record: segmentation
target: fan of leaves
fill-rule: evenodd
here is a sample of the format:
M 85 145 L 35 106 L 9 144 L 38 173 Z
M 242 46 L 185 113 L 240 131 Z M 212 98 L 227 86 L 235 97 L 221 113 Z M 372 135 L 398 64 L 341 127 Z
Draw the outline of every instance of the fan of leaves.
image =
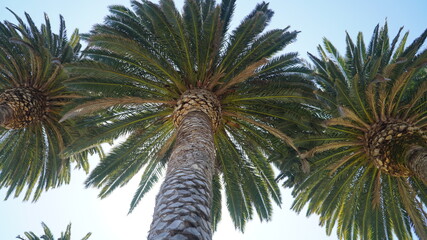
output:
M 320 215 L 320 224 L 325 226 L 329 235 L 336 226 L 340 239 L 391 239 L 395 236 L 399 239 L 412 239 L 413 231 L 422 239 L 427 239 L 427 217 L 426 213 L 427 189 L 422 180 L 412 173 L 399 175 L 388 171 L 375 161 L 378 153 L 386 152 L 385 164 L 392 164 L 407 171 L 408 160 L 405 153 L 415 144 L 425 149 L 427 145 L 427 76 L 426 72 L 427 50 L 421 48 L 427 36 L 427 30 L 406 48 L 407 32 L 399 42 L 402 28 L 394 39 L 389 40 L 387 24 L 382 27 L 376 26 L 369 45 L 365 46 L 362 33 L 358 34 L 356 41 L 352 40 L 348 34 L 346 38 L 347 46 L 346 56 L 341 56 L 331 42 L 324 38 L 324 47 L 319 46 L 320 59 L 310 54 L 311 59 L 315 66 L 315 79 L 320 88 L 316 94 L 324 104 L 322 110 L 331 117 L 325 123 L 328 127 L 321 136 L 306 140 L 315 142 L 319 145 L 302 155 L 313 162 L 313 170 L 309 176 L 294 189 L 293 193 L 296 198 L 292 208 L 298 212 L 308 205 L 307 215 L 315 213 Z M 375 140 L 382 138 L 378 141 L 388 143 L 372 151 L 371 146 Z M 395 129 L 399 124 L 411 127 L 413 131 L 407 130 L 396 133 Z
M 35 234 L 32 232 L 26 232 L 24 233 L 25 237 L 26 238 L 24 238 L 19 235 L 15 238 L 22 240 L 71 240 L 71 222 L 69 225 L 68 224 L 65 232 L 62 232 L 60 237 L 56 239 L 49 228 L 46 224 L 42 222 L 42 226 L 44 231 L 43 235 L 39 237 Z M 91 235 L 91 233 L 87 233 L 81 240 L 88 240 Z
M 80 45 L 78 31 L 74 32 L 68 41 L 64 19 L 60 16 L 60 27 L 58 35 L 52 32 L 49 18 L 45 14 L 45 23 L 38 29 L 30 16 L 26 14 L 27 23 L 15 14 L 18 25 L 7 21 L 0 23 L 0 92 L 10 89 L 28 87 L 41 92 L 46 98 L 47 103 L 44 117 L 38 121 L 32 123 L 24 128 L 16 129 L 0 128 L 0 188 L 7 188 L 6 198 L 13 194 L 16 198 L 26 188 L 24 200 L 28 200 L 33 192 L 33 201 L 39 198 L 42 191 L 69 182 L 70 176 L 71 163 L 74 162 L 78 168 L 82 168 L 88 171 L 88 154 L 100 150 L 96 147 L 91 147 L 85 151 L 66 157 L 60 155 L 67 145 L 80 136 L 79 130 L 74 125 L 73 121 L 66 121 L 60 124 L 58 123 L 64 105 L 68 104 L 70 100 L 80 97 L 65 89 L 63 82 L 69 77 L 62 64 L 78 60 Z
M 212 217 L 214 229 L 221 216 L 221 189 L 224 187 L 228 208 L 237 228 L 243 229 L 245 222 L 253 217 L 255 210 L 261 219 L 270 220 L 272 212 L 272 202 L 281 203 L 279 188 L 275 181 L 272 167 L 266 159 L 273 150 L 274 142 L 279 140 L 288 144 L 295 151 L 291 138 L 277 128 L 278 124 L 285 121 L 303 125 L 305 117 L 292 109 L 297 108 L 312 96 L 313 84 L 306 80 L 308 70 L 303 66 L 295 53 L 272 56 L 296 39 L 297 32 L 286 29 L 276 29 L 264 32 L 273 14 L 266 3 L 258 4 L 234 31 L 227 32 L 236 1 L 225 0 L 217 6 L 214 1 L 189 0 L 184 3 L 183 13 L 179 13 L 171 0 L 162 0 L 157 4 L 147 1 L 132 1 L 132 10 L 122 6 L 112 6 L 104 24 L 96 25 L 87 38 L 89 45 L 85 52 L 88 59 L 80 63 L 70 65 L 69 69 L 76 75 L 67 85 L 91 98 L 78 101 L 80 105 L 68 112 L 63 119 L 84 114 L 91 114 L 82 124 L 89 129 L 87 138 L 82 139 L 68 151 L 72 152 L 125 135 L 128 139 L 112 151 L 90 175 L 86 185 L 101 187 L 100 197 L 105 197 L 116 188 L 125 184 L 140 171 L 144 172 L 131 204 L 131 211 L 158 179 L 166 164 L 175 139 L 176 131 L 173 121 L 173 111 L 182 93 L 189 89 L 204 89 L 218 96 L 222 111 L 221 121 L 214 137 L 217 153 L 217 173 L 214 179 L 214 191 Z

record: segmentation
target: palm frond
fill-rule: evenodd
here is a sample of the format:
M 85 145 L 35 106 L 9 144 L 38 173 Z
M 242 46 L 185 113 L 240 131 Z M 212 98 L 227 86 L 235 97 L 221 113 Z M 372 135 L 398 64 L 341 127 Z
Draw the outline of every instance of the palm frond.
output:
M 71 165 L 74 162 L 78 168 L 88 169 L 87 157 L 89 153 L 96 153 L 101 151 L 97 146 L 88 149 L 77 154 L 66 157 L 59 156 L 60 152 L 69 144 L 80 136 L 81 131 L 76 129 L 73 121 L 67 121 L 61 124 L 57 123 L 63 106 L 68 104 L 75 94 L 72 94 L 65 89 L 63 82 L 70 77 L 63 67 L 63 64 L 78 60 L 80 45 L 78 31 L 73 34 L 69 41 L 66 35 L 65 20 L 60 16 L 60 27 L 57 33 L 52 32 L 49 17 L 45 15 L 45 22 L 38 28 L 29 14 L 25 13 L 25 21 L 9 9 L 16 19 L 17 24 L 9 22 L 0 23 L 1 34 L 0 61 L 0 92 L 11 89 L 30 88 L 42 93 L 46 100 L 47 109 L 43 109 L 45 112 L 43 118 L 19 129 L 3 129 L 4 137 L 0 140 L 2 146 L 0 159 L 1 179 L 0 186 L 8 188 L 6 199 L 15 192 L 14 196 L 17 197 L 25 191 L 24 200 L 28 200 L 32 197 L 33 201 L 37 200 L 43 191 L 56 187 L 69 182 Z M 16 151 L 12 148 L 21 149 L 23 145 L 27 146 L 25 151 Z
M 20 239 L 21 240 L 55 240 L 55 238 L 50 229 L 43 221 L 41 224 L 43 228 L 44 233 L 43 234 L 40 238 L 35 234 L 32 232 L 25 232 L 24 234 L 26 238 L 22 238 L 19 234 L 16 238 Z M 60 240 L 71 240 L 71 223 L 67 225 L 65 232 L 61 232 L 61 237 L 57 239 Z M 81 240 L 88 240 L 91 235 L 91 233 L 87 233 Z
M 66 86 L 84 96 L 74 101 L 73 109 L 68 107 L 64 119 L 76 116 L 80 127 L 88 129 L 86 135 L 63 152 L 65 156 L 123 136 L 129 137 L 103 159 L 86 181 L 86 185 L 101 188 L 100 196 L 105 197 L 115 189 L 125 184 L 142 169 L 143 174 L 138 188 L 131 203 L 131 211 L 135 208 L 141 198 L 158 179 L 177 135 L 173 124 L 177 111 L 194 105 L 185 103 L 189 92 L 203 91 L 212 93 L 212 98 L 217 98 L 220 106 L 216 109 L 219 121 L 215 130 L 214 139 L 217 158 L 213 189 L 212 224 L 214 229 L 220 218 L 221 194 L 217 188 L 224 188 L 228 208 L 236 228 L 243 230 L 246 223 L 256 211 L 261 220 L 270 220 L 272 213 L 272 202 L 281 203 L 280 191 L 275 181 L 272 167 L 267 157 L 285 144 L 288 151 L 299 152 L 288 133 L 295 135 L 296 129 L 278 130 L 283 126 L 296 126 L 300 129 L 310 129 L 313 124 L 307 116 L 313 108 L 315 85 L 308 80 L 310 71 L 294 53 L 274 56 L 295 40 L 298 33 L 287 28 L 264 31 L 272 18 L 273 12 L 266 3 L 259 3 L 234 31 L 228 31 L 236 0 L 225 0 L 217 6 L 213 0 L 206 1 L 192 0 L 185 1 L 183 11 L 179 12 L 171 0 L 163 0 L 158 3 L 147 1 L 131 1 L 131 8 L 117 5 L 110 7 L 110 13 L 102 24 L 95 25 L 90 33 L 83 36 L 89 43 L 80 62 L 65 65 L 71 76 Z M 297 164 L 306 166 L 307 162 L 297 160 Z M 206 108 L 209 102 L 198 106 Z
M 426 127 L 425 121 L 427 112 L 421 109 L 425 108 L 426 91 L 425 86 L 425 67 L 421 64 L 427 56 L 421 47 L 427 36 L 425 32 L 406 48 L 405 46 L 408 36 L 408 32 L 400 39 L 402 27 L 390 42 L 388 35 L 388 26 L 376 25 L 369 43 L 366 48 L 362 33 L 357 34 L 357 40 L 353 40 L 346 33 L 346 54 L 344 58 L 328 40 L 324 39 L 324 47 L 318 47 L 320 57 L 309 55 L 315 67 L 314 72 L 316 82 L 319 89 L 314 92 L 322 103 L 319 108 L 324 114 L 326 128 L 318 132 L 315 138 L 294 142 L 299 146 L 310 146 L 302 156 L 308 158 L 314 170 L 303 179 L 289 185 L 295 187 L 293 193 L 295 200 L 291 208 L 299 212 L 306 206 L 308 215 L 315 213 L 320 215 L 320 225 L 325 226 L 329 235 L 335 228 L 340 239 L 403 239 L 424 238 L 426 218 L 425 209 L 427 197 L 419 176 L 414 172 L 408 176 L 394 175 L 382 169 L 379 165 L 375 149 L 394 152 L 387 156 L 387 161 L 402 167 L 409 161 L 399 153 L 407 151 L 411 144 L 427 145 L 414 139 L 425 138 L 421 134 L 414 138 L 401 134 L 388 137 L 389 142 L 382 143 L 386 136 L 396 132 L 401 124 L 409 124 L 423 131 Z M 379 138 L 382 133 L 384 138 Z

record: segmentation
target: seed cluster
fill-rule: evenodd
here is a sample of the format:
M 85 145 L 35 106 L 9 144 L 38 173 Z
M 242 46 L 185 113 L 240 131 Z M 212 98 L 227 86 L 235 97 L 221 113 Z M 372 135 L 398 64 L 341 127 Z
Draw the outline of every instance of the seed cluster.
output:
M 46 113 L 47 107 L 47 101 L 45 96 L 39 91 L 33 88 L 27 87 L 19 87 L 5 90 L 0 96 L 0 104 L 6 104 L 12 109 L 13 113 L 13 119 L 5 123 L 1 126 L 10 129 L 19 129 L 27 126 L 32 123 L 36 122 L 42 119 Z
M 398 144 L 404 139 L 412 136 L 415 134 L 421 133 L 421 130 L 409 123 L 402 121 L 388 121 L 386 122 L 378 122 L 372 125 L 369 132 L 367 134 L 367 148 L 371 159 L 377 168 L 386 173 L 398 177 L 407 177 L 411 175 L 410 170 L 402 164 L 397 162 L 391 152 L 392 145 Z
M 190 112 L 195 111 L 201 111 L 208 115 L 212 121 L 212 125 L 214 130 L 218 128 L 221 118 L 221 108 L 220 103 L 216 96 L 211 92 L 207 90 L 201 89 L 191 89 L 193 90 L 188 90 L 183 93 L 177 103 L 173 113 L 174 123 L 177 126 L 179 126 L 184 116 Z

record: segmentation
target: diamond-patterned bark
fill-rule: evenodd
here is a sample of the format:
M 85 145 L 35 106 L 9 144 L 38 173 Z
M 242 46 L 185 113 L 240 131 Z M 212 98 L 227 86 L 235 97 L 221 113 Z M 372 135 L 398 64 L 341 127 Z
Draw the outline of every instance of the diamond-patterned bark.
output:
M 408 122 L 400 121 L 395 120 L 395 121 L 378 122 L 372 125 L 371 129 L 367 134 L 367 148 L 371 159 L 377 168 L 386 173 L 398 177 L 407 177 L 413 174 L 411 172 L 403 163 L 395 162 L 392 150 L 393 147 L 411 137 L 416 136 L 425 137 L 421 130 Z
M 9 129 L 16 129 L 23 128 L 27 126 L 32 123 L 36 122 L 42 119 L 46 113 L 47 105 L 46 97 L 39 91 L 33 88 L 27 87 L 19 87 L 5 90 L 0 96 L 0 103 L 10 108 L 11 112 L 12 112 L 11 116 L 2 123 L 2 127 Z
M 408 166 L 414 174 L 416 176 L 420 179 L 427 185 L 427 147 L 417 146 L 412 146 L 407 153 L 406 159 L 408 159 Z
M 208 115 L 212 122 L 213 129 L 216 130 L 220 122 L 221 118 L 221 108 L 220 103 L 216 96 L 211 92 L 207 90 L 201 89 L 191 89 L 193 90 L 188 90 L 182 94 L 176 105 L 173 116 L 174 116 L 174 122 L 176 126 L 179 126 L 184 116 L 190 112 L 195 111 L 201 111 Z
M 210 211 L 212 203 L 212 180 L 214 168 L 215 154 L 215 148 L 213 138 L 213 131 L 210 117 L 202 111 L 191 111 L 183 116 L 181 123 L 178 128 L 177 139 L 169 160 L 165 179 L 157 196 L 153 219 L 148 238 L 150 240 L 169 240 L 173 239 L 188 240 L 210 240 L 212 236 L 210 221 L 211 216 Z

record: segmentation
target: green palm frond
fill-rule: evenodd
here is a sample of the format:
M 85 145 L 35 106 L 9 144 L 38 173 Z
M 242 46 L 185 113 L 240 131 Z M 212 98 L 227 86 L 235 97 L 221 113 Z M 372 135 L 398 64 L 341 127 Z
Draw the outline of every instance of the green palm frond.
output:
M 56 239 L 52 233 L 50 229 L 46 224 L 42 222 L 42 226 L 43 228 L 44 234 L 39 237 L 36 234 L 32 232 L 26 232 L 24 233 L 25 237 L 26 238 L 24 238 L 19 235 L 15 238 L 22 240 L 71 240 L 71 222 L 69 225 L 68 224 L 65 232 L 61 232 L 61 236 L 60 237 Z M 87 233 L 81 240 L 88 240 L 91 235 L 91 233 Z
M 320 89 L 316 93 L 322 102 L 328 128 L 324 130 L 320 136 L 313 139 L 317 146 L 313 146 L 305 154 L 313 164 L 313 170 L 307 178 L 297 183 L 293 193 L 296 198 L 292 208 L 298 212 L 302 211 L 304 206 L 308 206 L 307 215 L 314 213 L 320 215 L 320 224 L 325 226 L 328 234 L 336 227 L 339 239 L 415 239 L 414 232 L 420 239 L 427 238 L 426 186 L 422 179 L 407 166 L 410 159 L 405 158 L 405 154 L 414 145 L 427 149 L 426 120 L 427 113 L 425 109 L 427 98 L 426 83 L 427 77 L 425 64 L 419 64 L 427 60 L 426 50 L 421 49 L 427 36 L 427 31 L 405 48 L 407 34 L 399 41 L 402 30 L 401 28 L 391 42 L 388 37 L 388 29 L 386 23 L 383 27 L 377 26 L 367 47 L 360 32 L 354 42 L 347 33 L 346 40 L 347 44 L 346 55 L 342 56 L 328 40 L 324 39 L 324 47 L 319 46 L 320 57 L 309 55 L 315 66 L 315 78 Z
M 88 172 L 88 154 L 100 151 L 97 147 L 93 146 L 85 151 L 65 157 L 60 154 L 80 134 L 73 121 L 68 121 L 58 124 L 63 106 L 72 100 L 79 97 L 65 89 L 63 82 L 68 78 L 68 74 L 63 68 L 63 64 L 75 61 L 79 58 L 79 51 L 80 47 L 78 31 L 74 32 L 68 41 L 67 39 L 64 19 L 60 16 L 60 28 L 58 33 L 52 33 L 49 18 L 45 14 L 45 23 L 38 29 L 29 15 L 25 14 L 26 22 L 15 14 L 18 25 L 6 21 L 0 24 L 0 93 L 6 92 L 12 89 L 29 88 L 38 90 L 46 99 L 47 105 L 43 110 L 45 115 L 41 119 L 23 127 L 0 127 L 0 187 L 7 188 L 6 199 L 10 196 L 18 197 L 21 193 L 25 192 L 24 200 L 33 199 L 34 201 L 38 199 L 43 190 L 47 190 L 69 182 L 72 163 Z M 9 103 L 2 100 L 2 105 Z M 25 145 L 25 152 L 21 149 Z
M 292 144 L 292 139 L 287 137 L 287 133 L 277 130 L 278 126 L 284 122 L 305 127 L 308 103 L 313 100 L 314 84 L 306 80 L 310 71 L 302 64 L 296 53 L 273 56 L 294 41 L 298 32 L 289 30 L 289 28 L 264 31 L 273 14 L 266 3 L 259 3 L 234 31 L 229 32 L 228 28 L 236 2 L 227 0 L 218 5 L 214 1 L 186 0 L 181 14 L 171 0 L 162 0 L 157 4 L 147 1 L 131 1 L 132 9 L 121 6 L 112 6 L 104 23 L 95 26 L 85 38 L 88 42 L 88 48 L 84 50 L 85 61 L 66 65 L 72 75 L 67 85 L 88 97 L 76 101 L 77 106 L 65 117 L 81 113 L 91 113 L 82 121 L 81 126 L 89 127 L 87 136 L 81 139 L 68 149 L 68 154 L 127 134 L 128 139 L 116 148 L 95 168 L 86 182 L 87 186 L 101 187 L 100 197 L 105 197 L 117 187 L 126 184 L 138 171 L 143 171 L 140 184 L 131 204 L 131 211 L 135 208 L 140 199 L 158 179 L 167 161 L 175 139 L 174 111 L 183 92 L 193 89 L 203 89 L 214 93 L 221 105 L 222 115 L 214 137 L 217 155 L 213 194 L 212 224 L 214 229 L 221 216 L 221 194 L 219 187 L 224 189 L 228 208 L 236 227 L 243 230 L 246 222 L 252 218 L 255 211 L 262 220 L 271 220 L 272 202 L 281 203 L 280 192 L 267 156 L 274 152 L 274 147 L 285 143 Z M 92 105 L 88 110 L 82 110 Z

